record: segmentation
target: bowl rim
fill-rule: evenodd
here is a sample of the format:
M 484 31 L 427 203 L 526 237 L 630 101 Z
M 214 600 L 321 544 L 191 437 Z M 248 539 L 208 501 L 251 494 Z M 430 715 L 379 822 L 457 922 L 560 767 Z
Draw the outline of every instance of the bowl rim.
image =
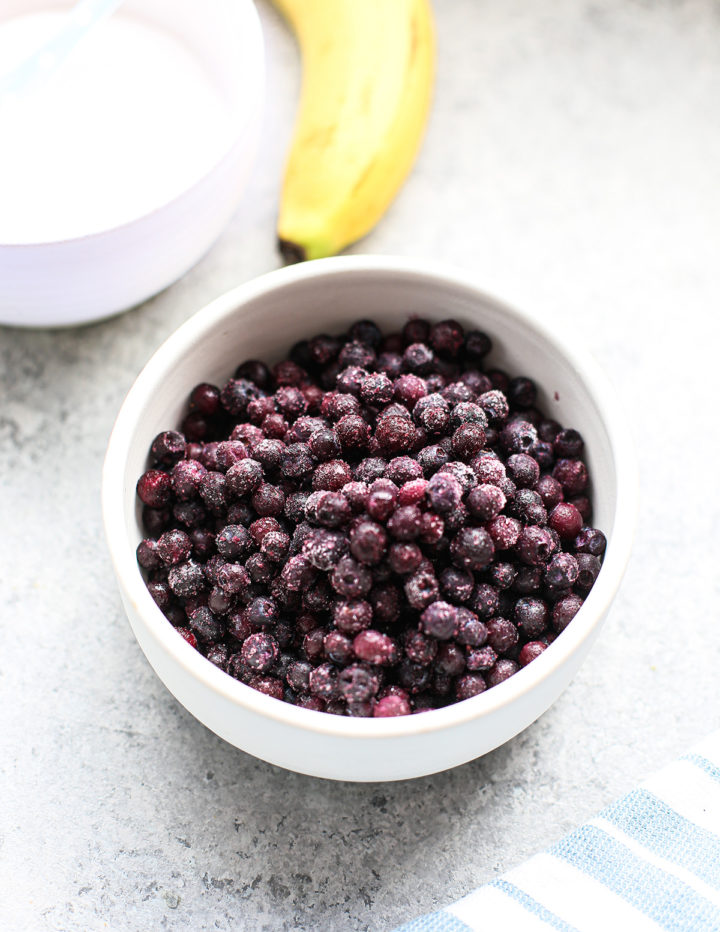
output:
M 8 253 L 12 251 L 26 252 L 32 249 L 71 246 L 114 235 L 157 216 L 193 192 L 214 175 L 242 142 L 253 121 L 251 117 L 256 110 L 261 109 L 264 95 L 265 66 L 265 47 L 262 26 L 257 8 L 253 0 L 242 0 L 242 6 L 234 2 L 230 7 L 244 19 L 244 28 L 241 34 L 241 46 L 244 54 L 239 57 L 244 73 L 257 75 L 258 89 L 258 98 L 251 107 L 246 108 L 239 121 L 234 111 L 229 112 L 229 122 L 233 130 L 227 145 L 208 168 L 181 189 L 160 204 L 125 221 L 76 235 L 49 239 L 6 241 L 0 240 L 0 251 Z M 126 16 L 137 19 L 137 14 L 130 12 Z
M 594 358 L 543 322 L 485 292 L 472 274 L 439 261 L 397 256 L 353 255 L 321 259 L 271 271 L 229 290 L 192 315 L 160 345 L 139 374 L 123 402 L 110 436 L 102 473 L 102 510 L 108 548 L 121 591 L 130 599 L 149 634 L 185 673 L 230 703 L 265 718 L 305 732 L 354 739 L 410 738 L 479 721 L 522 698 L 564 665 L 599 628 L 614 597 L 629 560 L 637 515 L 638 481 L 634 446 L 623 409 L 610 382 Z M 227 675 L 177 635 L 148 592 L 137 565 L 131 536 L 123 516 L 124 468 L 135 428 L 142 416 L 147 397 L 182 353 L 250 302 L 301 281 L 354 274 L 395 273 L 473 292 L 481 300 L 533 330 L 573 364 L 595 405 L 607 435 L 618 487 L 613 524 L 600 576 L 572 624 L 539 657 L 505 681 L 475 697 L 420 714 L 383 718 L 351 718 L 300 708 L 265 695 Z

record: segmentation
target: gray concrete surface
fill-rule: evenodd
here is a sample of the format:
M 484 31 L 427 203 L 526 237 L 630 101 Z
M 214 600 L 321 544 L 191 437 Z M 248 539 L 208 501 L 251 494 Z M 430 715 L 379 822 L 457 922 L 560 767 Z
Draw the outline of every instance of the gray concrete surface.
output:
M 717 315 L 720 308 L 720 5 L 712 0 L 553 0 L 436 0 L 440 56 L 435 111 L 416 171 L 385 219 L 355 251 L 436 256 L 475 270 L 491 291 L 565 327 L 592 348 L 627 403 L 641 460 L 641 515 L 632 565 L 599 642 L 569 690 L 532 728 L 486 758 L 432 778 L 392 785 L 334 784 L 295 775 L 264 764 L 225 744 L 189 716 L 166 691 L 142 657 L 122 613 L 102 535 L 99 504 L 100 469 L 105 443 L 123 395 L 154 348 L 196 309 L 228 288 L 278 264 L 272 233 L 282 160 L 298 88 L 297 52 L 272 10 L 263 5 L 271 74 L 266 137 L 251 191 L 229 229 L 207 257 L 179 283 L 144 306 L 106 323 L 59 333 L 0 329 L 1 639 L 0 927 L 7 930 L 381 930 L 452 899 L 543 847 L 718 724 L 717 670 L 720 659 L 717 400 L 720 394 Z

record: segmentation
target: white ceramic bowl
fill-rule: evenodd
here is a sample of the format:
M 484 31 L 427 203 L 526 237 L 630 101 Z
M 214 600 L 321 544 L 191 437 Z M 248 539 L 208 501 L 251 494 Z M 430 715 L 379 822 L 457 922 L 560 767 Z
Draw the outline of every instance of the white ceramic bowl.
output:
M 109 443 L 103 475 L 103 509 L 108 542 L 126 611 L 141 648 L 166 686 L 193 715 L 228 742 L 260 758 L 289 769 L 321 777 L 359 781 L 397 780 L 431 774 L 476 758 L 510 739 L 540 716 L 568 685 L 595 639 L 621 579 L 629 555 L 636 511 L 636 478 L 633 454 L 623 415 L 597 365 L 582 350 L 570 347 L 538 321 L 489 297 L 466 275 L 427 263 L 398 258 L 348 257 L 321 260 L 269 273 L 226 294 L 195 315 L 162 345 L 136 380 L 121 409 Z M 562 635 L 536 660 L 500 685 L 477 697 L 423 714 L 391 719 L 352 719 L 298 708 L 259 693 L 221 672 L 178 636 L 150 597 L 136 563 L 135 550 L 142 536 L 134 486 L 145 468 L 149 445 L 159 431 L 178 425 L 190 389 L 200 381 L 223 382 L 245 358 L 281 359 L 296 340 L 322 332 L 341 332 L 355 319 L 370 316 L 387 331 L 399 329 L 411 313 L 437 320 L 452 316 L 467 326 L 487 331 L 495 341 L 491 362 L 513 373 L 533 376 L 540 388 L 540 405 L 552 416 L 583 431 L 594 488 L 594 521 L 610 539 L 601 573 L 585 604 Z
M 22 326 L 59 326 L 80 324 L 117 313 L 140 302 L 168 286 L 200 259 L 225 227 L 235 211 L 252 166 L 258 142 L 265 86 L 263 42 L 259 18 L 251 0 L 138 0 L 125 0 L 118 15 L 129 15 L 175 37 L 193 54 L 223 97 L 231 123 L 231 142 L 214 166 L 168 202 L 121 225 L 74 238 L 48 242 L 0 243 L 0 323 Z M 76 0 L 5 0 L 0 15 L 3 19 L 44 10 L 70 8 Z

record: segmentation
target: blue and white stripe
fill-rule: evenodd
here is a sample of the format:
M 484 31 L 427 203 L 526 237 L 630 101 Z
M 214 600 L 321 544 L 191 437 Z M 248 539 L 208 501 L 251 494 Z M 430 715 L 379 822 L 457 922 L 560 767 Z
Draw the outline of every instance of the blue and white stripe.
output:
M 395 932 L 479 932 L 494 928 L 529 932 L 606 932 L 610 930 L 641 932 L 718 932 L 720 928 L 720 733 L 716 734 L 541 854 L 448 907 L 406 923 Z

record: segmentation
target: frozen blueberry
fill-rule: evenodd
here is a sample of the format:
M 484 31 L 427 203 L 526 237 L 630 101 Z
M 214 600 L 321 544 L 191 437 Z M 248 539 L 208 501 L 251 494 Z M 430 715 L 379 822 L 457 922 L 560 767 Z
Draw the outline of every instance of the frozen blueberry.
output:
M 552 536 L 547 529 L 534 526 L 524 527 L 519 536 L 517 543 L 517 552 L 522 562 L 534 566 L 547 563 L 556 548 Z
M 189 537 L 187 533 L 178 529 L 163 532 L 158 540 L 155 549 L 156 554 L 165 565 L 172 566 L 188 560 L 191 554 L 192 545 Z
M 337 668 L 333 665 L 329 663 L 323 663 L 314 669 L 309 676 L 309 689 L 312 694 L 322 698 L 329 699 L 335 696 L 337 691 Z
M 423 557 L 422 551 L 417 544 L 408 542 L 396 542 L 391 545 L 388 552 L 388 564 L 393 571 L 399 575 L 406 575 L 415 571 L 419 567 Z
M 342 666 L 348 663 L 353 655 L 352 641 L 344 634 L 338 631 L 330 631 L 325 636 L 323 641 L 325 656 L 334 662 Z
M 467 653 L 466 662 L 466 668 L 471 671 L 476 672 L 484 672 L 488 671 L 493 667 L 497 660 L 497 653 L 488 645 L 478 648 L 469 648 Z
M 168 574 L 168 584 L 174 595 L 184 598 L 189 598 L 197 595 L 206 588 L 206 582 L 205 575 L 201 566 L 192 560 L 187 561 L 171 567 Z
M 434 360 L 434 356 L 432 350 L 428 346 L 419 342 L 408 345 L 403 354 L 403 365 L 406 371 L 420 375 L 428 373 L 431 369 Z
M 156 436 L 151 445 L 150 454 L 154 462 L 167 467 L 170 467 L 185 456 L 186 448 L 186 441 L 184 436 L 178 431 L 171 430 L 162 432 Z
M 458 604 L 466 603 L 471 597 L 475 583 L 473 574 L 469 571 L 455 566 L 449 566 L 441 571 L 439 582 L 443 596 L 449 601 Z
M 214 644 L 222 638 L 224 634 L 224 628 L 221 622 L 215 617 L 210 609 L 206 606 L 201 606 L 190 613 L 188 620 L 188 626 L 196 637 L 199 642 L 206 645 Z
M 536 640 L 543 634 L 547 626 L 549 615 L 546 603 L 540 599 L 529 597 L 522 597 L 516 602 L 514 612 L 514 621 L 521 635 L 528 640 Z
M 577 613 L 582 605 L 583 599 L 577 595 L 571 594 L 555 603 L 552 613 L 552 621 L 554 629 L 557 633 L 561 633 L 567 626 Z
M 339 440 L 343 448 L 352 451 L 367 447 L 371 429 L 369 424 L 359 415 L 348 414 L 341 418 L 336 425 L 336 432 Z
M 559 589 L 568 588 L 574 585 L 578 577 L 579 569 L 577 561 L 573 555 L 564 552 L 553 555 L 545 568 L 544 577 L 545 584 L 555 589 Z
M 280 466 L 282 474 L 285 478 L 294 479 L 301 479 L 313 472 L 314 465 L 309 446 L 305 443 L 295 443 L 287 446 L 281 458 Z
M 378 420 L 375 432 L 375 438 L 380 449 L 386 455 L 393 456 L 412 449 L 416 443 L 417 433 L 415 427 L 410 419 L 397 415 L 385 415 Z
M 452 542 L 450 550 L 453 561 L 460 567 L 476 571 L 485 569 L 490 563 L 493 557 L 495 548 L 493 540 L 488 531 L 480 527 L 468 527 L 460 530 Z
M 577 553 L 587 553 L 597 557 L 602 557 L 605 551 L 607 543 L 605 536 L 602 531 L 593 528 L 585 527 L 580 530 L 574 542 L 574 548 Z
M 521 649 L 518 658 L 519 666 L 526 666 L 540 655 L 547 647 L 547 645 L 541 641 L 528 641 Z
M 379 563 L 385 554 L 388 543 L 388 536 L 381 524 L 370 520 L 359 523 L 350 533 L 350 550 L 355 559 L 364 564 L 371 565 Z
M 430 508 L 439 514 L 447 514 L 456 509 L 462 500 L 463 490 L 459 481 L 451 473 L 437 472 L 432 476 L 428 482 L 426 493 Z
M 404 638 L 403 647 L 406 656 L 411 663 L 423 666 L 429 666 L 435 658 L 438 648 L 438 640 L 425 634 L 420 629 L 411 629 Z
M 312 478 L 312 486 L 314 490 L 339 491 L 347 484 L 352 481 L 352 473 L 350 467 L 345 461 L 335 459 L 319 464 L 315 469 Z
M 461 607 L 457 611 L 458 624 L 457 627 L 456 639 L 459 644 L 474 647 L 482 646 L 486 642 L 488 634 L 488 627 L 479 619 L 477 615 L 469 610 Z
M 553 477 L 559 481 L 566 495 L 578 495 L 586 490 L 588 483 L 588 475 L 586 466 L 580 459 L 559 459 L 552 472 Z
M 189 410 L 206 417 L 211 417 L 216 414 L 220 406 L 220 390 L 215 386 L 209 383 L 199 383 L 191 392 L 189 398 Z
M 432 570 L 421 568 L 409 577 L 404 586 L 405 595 L 410 606 L 416 610 L 421 610 L 437 600 L 439 593 L 439 588 L 436 576 Z
M 577 552 L 575 558 L 578 569 L 578 573 L 576 581 L 576 586 L 579 591 L 586 593 L 592 588 L 599 574 L 601 566 L 601 562 L 599 558 L 589 553 Z
M 144 473 L 137 482 L 137 495 L 145 505 L 155 509 L 162 509 L 170 500 L 172 486 L 170 476 L 163 471 L 152 469 Z
M 455 695 L 457 700 L 460 701 L 471 698 L 482 693 L 487 689 L 487 685 L 483 677 L 478 673 L 468 673 L 458 678 L 455 687 Z
M 346 599 L 360 599 L 369 592 L 372 584 L 372 576 L 369 569 L 350 557 L 343 557 L 336 565 L 330 577 L 331 585 L 338 594 Z
M 314 567 L 325 572 L 330 572 L 348 551 L 348 538 L 340 532 L 320 528 L 311 530 L 303 542 L 303 553 Z
M 339 675 L 338 680 L 339 693 L 349 705 L 357 703 L 362 703 L 372 698 L 377 694 L 379 687 L 379 678 L 367 665 L 355 663 L 345 667 Z
M 393 695 L 389 695 L 377 701 L 374 707 L 373 713 L 374 717 L 390 717 L 411 714 L 411 708 L 408 700 L 400 696 Z
M 220 402 L 224 409 L 230 414 L 234 416 L 239 416 L 245 412 L 250 401 L 255 398 L 260 397 L 261 391 L 254 383 L 244 378 L 232 379 L 227 382 L 220 393 Z
M 436 601 L 425 609 L 420 617 L 420 630 L 426 634 L 438 640 L 448 640 L 456 635 L 459 623 L 458 610 L 455 606 L 443 601 Z
M 277 604 L 273 599 L 265 597 L 256 597 L 248 605 L 246 609 L 246 619 L 251 628 L 256 631 L 262 629 L 273 628 L 277 623 L 279 619 L 279 610 Z
M 465 670 L 466 664 L 465 652 L 462 647 L 452 641 L 440 643 L 434 665 L 436 671 L 440 671 L 451 677 L 459 676 Z
M 516 673 L 519 668 L 517 663 L 509 659 L 500 658 L 496 662 L 486 675 L 486 679 L 488 686 L 492 687 L 500 684 Z
M 361 660 L 374 665 L 389 666 L 397 662 L 398 654 L 398 648 L 396 642 L 390 636 L 379 631 L 370 629 L 362 631 L 356 635 L 353 641 L 353 650 L 356 656 Z
M 414 540 L 420 535 L 422 528 L 422 514 L 419 508 L 414 505 L 401 506 L 397 508 L 388 520 L 387 525 L 388 530 L 391 536 L 396 540 L 405 542 Z
M 233 561 L 240 559 L 249 553 L 252 543 L 250 535 L 247 529 L 241 525 L 227 525 L 220 530 L 216 536 L 215 542 L 218 552 L 224 559 Z
M 256 673 L 266 673 L 271 669 L 278 655 L 278 646 L 275 638 L 263 632 L 258 632 L 250 635 L 244 642 L 241 651 L 242 662 Z

